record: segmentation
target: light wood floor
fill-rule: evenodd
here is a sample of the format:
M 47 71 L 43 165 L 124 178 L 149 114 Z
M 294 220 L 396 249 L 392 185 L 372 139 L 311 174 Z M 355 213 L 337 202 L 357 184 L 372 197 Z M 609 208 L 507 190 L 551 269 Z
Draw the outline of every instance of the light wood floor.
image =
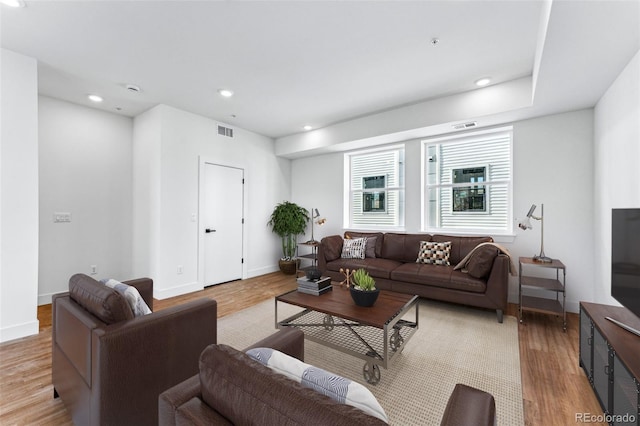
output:
M 564 334 L 559 318 L 536 314 L 527 314 L 524 324 L 519 325 L 519 335 L 525 420 L 526 425 L 566 425 L 575 424 L 576 413 L 588 413 L 597 414 L 602 412 L 584 374 L 578 364 L 578 346 L 579 324 L 578 316 L 572 313 L 568 317 L 568 329 Z M 51 379 L 51 305 L 45 305 L 38 308 L 40 331 L 38 335 L 0 344 L 0 425 L 72 425 L 70 417 L 59 399 L 54 400 Z M 295 288 L 295 282 L 291 276 L 274 273 L 246 280 L 211 287 L 202 291 L 169 299 L 154 301 L 154 311 L 201 297 L 209 297 L 217 300 L 219 318 L 272 298 L 276 295 Z M 517 306 L 510 305 L 507 315 L 516 316 Z

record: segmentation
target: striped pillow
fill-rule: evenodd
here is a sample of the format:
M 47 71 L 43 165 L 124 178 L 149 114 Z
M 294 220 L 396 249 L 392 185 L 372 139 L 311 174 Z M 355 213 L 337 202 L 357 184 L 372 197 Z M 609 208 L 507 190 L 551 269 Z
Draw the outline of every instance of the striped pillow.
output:
M 360 384 L 343 377 L 305 363 L 293 357 L 270 348 L 256 348 L 246 351 L 247 355 L 278 373 L 282 374 L 306 387 L 310 388 L 341 403 L 353 406 L 363 411 L 388 423 L 387 415 L 374 396 L 367 388 Z

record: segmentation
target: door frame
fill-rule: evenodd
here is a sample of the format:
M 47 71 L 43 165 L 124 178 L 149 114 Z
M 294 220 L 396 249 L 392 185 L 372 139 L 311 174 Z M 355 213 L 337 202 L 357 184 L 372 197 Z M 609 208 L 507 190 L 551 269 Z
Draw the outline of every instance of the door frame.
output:
M 219 160 L 212 157 L 204 156 L 199 156 L 198 181 L 198 209 L 197 232 L 198 256 L 197 279 L 201 288 L 205 287 L 204 276 L 205 265 L 204 260 L 205 251 L 204 248 L 205 226 L 202 219 L 204 211 L 205 183 L 204 170 L 206 164 L 217 166 L 233 168 L 242 170 L 245 182 L 243 187 L 242 202 L 242 214 L 245 221 L 243 225 L 242 240 L 242 256 L 245 261 L 242 265 L 242 279 L 247 279 L 247 273 L 246 251 L 247 243 L 247 233 L 245 229 L 247 214 L 247 196 L 248 192 L 247 187 L 247 169 L 241 165 L 220 162 Z

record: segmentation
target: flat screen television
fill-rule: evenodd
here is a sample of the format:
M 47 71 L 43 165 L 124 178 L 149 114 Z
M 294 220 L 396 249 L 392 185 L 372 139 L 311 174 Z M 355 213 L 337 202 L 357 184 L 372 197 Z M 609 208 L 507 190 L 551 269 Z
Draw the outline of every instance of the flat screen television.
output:
M 611 273 L 611 295 L 621 304 L 640 318 L 640 208 L 627 208 L 625 209 L 612 209 L 612 240 Z

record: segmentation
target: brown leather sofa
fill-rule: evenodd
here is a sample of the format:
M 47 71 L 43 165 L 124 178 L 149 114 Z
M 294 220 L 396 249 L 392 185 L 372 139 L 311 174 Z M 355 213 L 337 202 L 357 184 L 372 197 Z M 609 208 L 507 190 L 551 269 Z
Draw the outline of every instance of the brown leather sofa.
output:
M 215 300 L 202 299 L 134 318 L 131 308 L 118 292 L 81 273 L 70 278 L 69 292 L 53 296 L 52 377 L 55 397 L 60 397 L 77 425 L 158 425 L 158 397 L 161 392 L 197 373 L 199 356 L 208 345 L 217 342 L 217 305 Z M 123 282 L 136 288 L 149 307 L 153 310 L 153 280 L 146 278 Z
M 200 373 L 161 394 L 159 400 L 159 426 L 194 425 L 231 425 L 235 424 L 252 425 L 329 425 L 334 426 L 387 425 L 383 421 L 351 406 L 339 403 L 275 372 L 252 359 L 244 353 L 224 345 L 210 345 L 203 353 L 200 360 Z M 458 384 L 450 397 L 440 426 L 493 426 L 495 422 L 495 402 L 493 396 L 481 390 Z M 304 352 L 304 335 L 299 329 L 289 328 L 279 331 L 246 349 L 261 347 L 270 347 L 302 360 Z
M 362 233 L 346 231 L 345 238 L 368 237 L 368 242 L 375 237 L 375 243 L 367 249 L 368 255 L 363 259 L 340 258 L 344 240 L 339 234 L 323 238 L 318 249 L 318 268 L 324 275 L 329 276 L 335 281 L 343 281 L 345 277 L 340 270 L 365 268 L 375 280 L 378 288 L 417 295 L 426 298 L 496 310 L 499 323 L 503 322 L 503 314 L 507 306 L 509 268 L 511 263 L 508 256 L 499 252 L 496 247 L 488 245 L 474 254 L 474 269 L 467 272 L 453 269 L 460 262 L 479 244 L 493 241 L 491 237 L 476 237 L 418 234 L 382 233 Z M 416 263 L 421 241 L 451 242 L 450 266 Z

